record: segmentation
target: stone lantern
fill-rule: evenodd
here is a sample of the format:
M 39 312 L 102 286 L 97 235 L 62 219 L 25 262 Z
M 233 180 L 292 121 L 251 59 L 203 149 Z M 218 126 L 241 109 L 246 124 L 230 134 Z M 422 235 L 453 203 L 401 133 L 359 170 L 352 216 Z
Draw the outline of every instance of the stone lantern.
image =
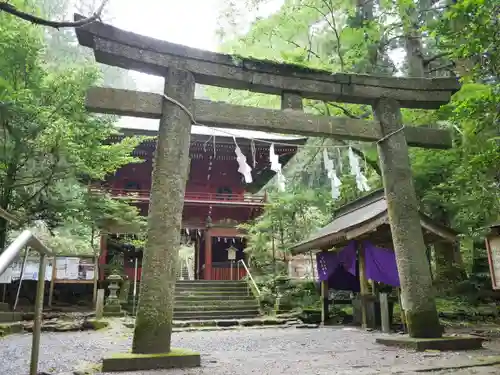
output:
M 108 290 L 109 288 L 109 295 L 107 299 L 106 303 L 104 307 L 104 316 L 123 316 L 123 313 L 121 309 L 120 299 L 118 298 L 117 293 L 120 288 L 120 282 L 122 281 L 122 277 L 116 274 L 111 274 L 107 279 L 109 282 Z
M 492 288 L 496 290 L 500 290 L 500 221 L 490 226 L 490 230 L 486 237 L 486 247 L 488 255 L 488 260 L 490 269 L 490 273 L 492 282 Z

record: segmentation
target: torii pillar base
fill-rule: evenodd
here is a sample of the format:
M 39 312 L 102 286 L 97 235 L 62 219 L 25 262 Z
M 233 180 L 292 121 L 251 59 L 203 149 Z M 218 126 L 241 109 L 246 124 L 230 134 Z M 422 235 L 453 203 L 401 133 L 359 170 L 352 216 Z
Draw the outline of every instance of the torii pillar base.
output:
M 451 351 L 474 350 L 481 349 L 484 339 L 479 337 L 469 336 L 445 336 L 438 338 L 414 338 L 407 336 L 392 336 L 390 337 L 377 338 L 376 343 L 387 346 L 420 351 L 434 350 L 445 351 Z
M 172 349 L 169 353 L 163 354 L 144 354 L 122 353 L 103 359 L 102 368 L 102 373 L 115 372 L 143 371 L 156 370 L 161 370 L 179 368 L 186 368 L 201 367 L 201 358 L 199 353 L 194 352 L 184 349 Z

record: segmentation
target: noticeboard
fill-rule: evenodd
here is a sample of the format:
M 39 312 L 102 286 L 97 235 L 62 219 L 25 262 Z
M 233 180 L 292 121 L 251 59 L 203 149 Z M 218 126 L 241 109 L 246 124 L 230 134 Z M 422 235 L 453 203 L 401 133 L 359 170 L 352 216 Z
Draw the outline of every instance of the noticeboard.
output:
M 55 281 L 59 281 L 69 280 L 82 281 L 89 281 L 94 280 L 95 274 L 95 265 L 92 258 L 64 257 L 57 257 L 56 260 Z

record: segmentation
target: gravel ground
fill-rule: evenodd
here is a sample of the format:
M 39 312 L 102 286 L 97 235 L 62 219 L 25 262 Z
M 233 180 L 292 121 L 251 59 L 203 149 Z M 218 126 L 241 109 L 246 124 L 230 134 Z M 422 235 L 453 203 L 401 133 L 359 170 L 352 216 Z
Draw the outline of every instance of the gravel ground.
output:
M 363 375 L 397 373 L 411 374 L 416 366 L 431 366 L 456 365 L 477 357 L 492 355 L 500 355 L 500 348 L 491 347 L 485 350 L 463 353 L 417 353 L 388 348 L 374 344 L 375 333 L 368 333 L 353 329 L 334 328 L 302 329 L 289 328 L 287 329 L 260 329 L 233 331 L 192 332 L 174 333 L 172 346 L 192 349 L 200 352 L 202 356 L 202 367 L 196 369 L 135 373 L 129 375 L 157 375 L 161 374 L 178 375 L 244 375 L 248 374 L 271 375 L 329 375 L 336 374 Z M 86 363 L 98 362 L 103 356 L 115 352 L 125 352 L 131 348 L 131 330 L 116 324 L 111 329 L 96 332 L 46 333 L 42 335 L 40 362 L 39 370 L 55 374 L 72 370 Z M 13 375 L 25 375 L 28 371 L 31 342 L 31 334 L 8 336 L 0 341 L 0 374 Z M 500 374 L 500 367 L 494 368 L 490 367 L 436 372 L 436 374 Z

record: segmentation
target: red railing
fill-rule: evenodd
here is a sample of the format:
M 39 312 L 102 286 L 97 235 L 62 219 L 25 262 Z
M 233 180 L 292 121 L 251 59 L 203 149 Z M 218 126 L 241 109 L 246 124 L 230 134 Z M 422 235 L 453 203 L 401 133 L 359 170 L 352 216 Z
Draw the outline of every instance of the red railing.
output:
M 205 280 L 230 281 L 231 280 L 238 281 L 243 279 L 246 275 L 246 270 L 242 267 L 236 262 L 230 263 L 232 262 L 217 262 L 207 265 L 203 265 L 200 274 L 200 279 Z M 210 271 L 206 272 L 208 267 L 210 267 Z M 209 273 L 211 277 L 207 277 Z
M 193 192 L 187 191 L 185 194 L 185 201 L 198 201 L 221 202 L 241 202 L 258 204 L 265 202 L 266 198 L 265 194 L 249 194 L 245 193 L 241 194 L 212 193 L 208 192 Z M 126 189 L 118 188 L 96 187 L 90 188 L 95 191 L 106 191 L 114 197 L 145 200 L 149 199 L 150 194 L 150 190 Z

